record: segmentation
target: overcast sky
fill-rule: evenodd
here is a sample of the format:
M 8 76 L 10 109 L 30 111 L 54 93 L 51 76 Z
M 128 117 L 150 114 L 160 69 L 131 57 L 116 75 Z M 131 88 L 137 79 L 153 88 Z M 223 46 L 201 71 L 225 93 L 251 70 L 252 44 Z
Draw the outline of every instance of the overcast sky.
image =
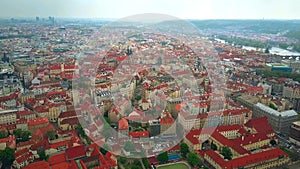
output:
M 184 19 L 264 19 L 300 19 L 300 0 L 0 0 L 0 17 L 33 17 L 37 16 L 44 17 L 52 16 L 56 17 L 89 18 L 121 18 L 136 14 L 149 13 L 157 13 L 166 14 Z

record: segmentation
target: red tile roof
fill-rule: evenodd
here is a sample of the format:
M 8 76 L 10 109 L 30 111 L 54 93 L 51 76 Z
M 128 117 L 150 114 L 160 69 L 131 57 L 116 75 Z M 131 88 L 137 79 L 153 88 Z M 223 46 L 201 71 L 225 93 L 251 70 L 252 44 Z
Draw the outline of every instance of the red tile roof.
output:
M 32 115 L 36 114 L 32 111 L 30 110 L 25 110 L 23 111 L 19 111 L 15 114 L 17 114 L 17 118 L 21 118 L 25 116 Z
M 84 145 L 80 145 L 78 146 L 70 147 L 66 149 L 67 159 L 70 160 L 79 158 L 85 156 L 85 149 Z
M 76 117 L 72 117 L 74 118 L 70 118 L 62 120 L 61 124 L 65 124 L 74 125 L 79 124 L 79 119 Z
M 49 163 L 45 161 L 37 161 L 39 162 L 32 163 L 22 168 L 23 169 L 50 169 Z
M 246 126 L 250 128 L 254 128 L 257 132 L 261 133 L 268 134 L 274 133 L 274 131 L 272 127 L 270 125 L 267 119 L 267 117 L 263 117 L 259 118 L 255 118 L 248 121 L 245 125 Z
M 51 169 L 73 169 L 71 168 L 70 168 L 70 164 L 67 162 L 60 162 L 62 163 L 58 163 L 51 166 Z
M 49 122 L 48 118 L 37 118 L 29 120 L 28 121 L 28 126 L 31 126 L 43 124 L 49 124 Z
M 128 122 L 125 118 L 121 118 L 123 119 L 119 120 L 119 125 L 118 126 L 119 130 L 128 130 L 129 128 Z
M 161 125 L 166 124 L 174 124 L 174 120 L 172 116 L 169 112 L 165 111 L 163 112 L 165 116 L 164 117 L 160 119 L 160 123 Z
M 133 137 L 134 138 L 145 137 L 149 137 L 149 131 L 139 131 L 135 132 L 129 132 L 129 136 Z
M 60 118 L 64 118 L 77 116 L 77 115 L 76 111 L 68 111 L 60 113 L 61 114 L 57 117 Z
M 279 156 L 288 157 L 288 155 L 280 149 L 279 148 L 276 148 L 272 149 L 256 153 L 240 157 L 227 161 L 225 161 L 222 157 L 212 150 L 208 150 L 204 153 L 210 157 L 223 168 L 230 169 L 241 167 L 243 166 L 244 167 L 262 162 L 272 159 L 278 159 Z
M 50 156 L 49 160 L 48 161 L 50 165 L 58 164 L 59 163 L 66 162 L 66 153 L 64 152 L 62 153 Z

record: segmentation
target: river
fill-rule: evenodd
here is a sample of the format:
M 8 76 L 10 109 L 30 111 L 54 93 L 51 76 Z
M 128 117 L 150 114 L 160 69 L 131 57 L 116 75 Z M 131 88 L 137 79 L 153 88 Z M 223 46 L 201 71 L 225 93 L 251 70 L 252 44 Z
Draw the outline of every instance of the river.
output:
M 275 54 L 281 56 L 300 56 L 300 53 L 299 52 L 295 52 L 280 48 L 276 47 L 273 47 L 269 50 L 271 54 Z M 243 49 L 248 50 L 254 50 L 263 51 L 266 49 L 260 48 L 259 48 L 248 46 L 242 46 Z M 215 38 L 217 39 L 214 39 L 219 42 L 224 43 L 227 41 L 220 39 Z

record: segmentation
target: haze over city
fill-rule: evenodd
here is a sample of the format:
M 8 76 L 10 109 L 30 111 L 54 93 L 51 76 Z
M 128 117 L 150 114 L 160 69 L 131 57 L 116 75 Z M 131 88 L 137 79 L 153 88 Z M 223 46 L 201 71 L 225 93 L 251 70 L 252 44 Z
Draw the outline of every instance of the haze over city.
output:
M 171 15 L 183 19 L 264 19 L 300 19 L 300 3 L 296 0 L 216 0 L 135 0 L 54 0 L 1 0 L 0 5 L 1 6 L 0 17 L 33 17 L 37 16 L 46 17 L 48 16 L 74 18 L 110 18 L 114 19 L 126 17 L 132 15 L 144 13 L 159 13 Z
M 0 0 L 0 169 L 251 169 L 255 168 L 272 169 L 299 169 L 300 160 L 300 3 L 296 0 L 45 0 Z

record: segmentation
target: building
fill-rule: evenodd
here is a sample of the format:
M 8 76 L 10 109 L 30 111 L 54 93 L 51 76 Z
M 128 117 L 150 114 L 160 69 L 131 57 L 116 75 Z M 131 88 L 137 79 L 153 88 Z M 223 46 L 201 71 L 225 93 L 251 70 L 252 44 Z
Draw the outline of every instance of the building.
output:
M 14 167 L 19 169 L 25 166 L 34 161 L 37 156 L 37 152 L 31 151 L 31 150 L 27 148 L 23 148 L 25 149 L 17 150 L 14 155 L 15 157 L 15 162 L 14 160 L 13 165 Z
M 17 119 L 17 115 L 16 114 L 17 110 L 1 110 L 0 108 L 0 124 L 15 124 Z
M 289 140 L 293 143 L 299 146 L 300 146 L 300 121 L 296 121 L 298 122 L 293 122 L 291 126 L 290 133 L 290 135 Z
M 28 120 L 28 129 L 31 133 L 35 133 L 38 129 L 43 128 L 49 125 L 49 121 L 48 118 L 38 118 L 34 119 Z
M 281 167 L 288 164 L 289 162 L 289 158 L 287 154 L 280 149 L 278 148 L 275 148 L 264 151 L 263 151 L 256 153 L 251 154 L 247 156 L 243 156 L 229 160 L 224 160 L 222 156 L 218 153 L 212 150 L 209 150 L 204 153 L 204 158 L 206 162 L 207 162 L 216 169 L 228 169 L 259 168 L 268 169 L 270 168 Z
M 283 63 L 287 65 L 292 68 L 293 72 L 298 71 L 300 70 L 300 61 L 298 60 L 282 60 L 282 64 Z
M 274 97 L 270 95 L 259 94 L 255 95 L 250 95 L 246 94 L 237 98 L 238 103 L 239 103 L 248 108 L 251 110 L 253 110 L 254 105 L 257 103 L 261 103 L 265 105 L 272 105 L 276 110 L 280 111 L 289 110 L 292 108 L 292 104 L 286 99 L 281 99 Z
M 158 136 L 160 133 L 160 121 L 158 120 L 150 120 L 149 123 L 149 129 L 150 135 L 151 137 L 156 136 Z
M 278 148 L 274 148 L 270 146 L 271 140 L 278 141 L 274 131 L 268 123 L 267 118 L 263 117 L 249 120 L 245 125 L 238 125 L 238 124 L 227 126 L 219 126 L 215 128 L 207 128 L 192 130 L 188 133 L 184 139 L 184 141 L 189 146 L 190 150 L 197 153 L 208 163 L 214 168 L 219 169 L 230 169 L 253 168 L 266 168 L 281 167 L 289 163 L 289 158 L 287 154 Z M 228 147 L 232 153 L 232 159 L 230 160 L 224 159 L 221 153 L 223 147 Z M 203 151 L 208 143 L 211 147 L 214 143 L 215 146 L 214 150 L 211 149 Z
M 242 95 L 237 98 L 237 102 L 250 109 L 251 110 L 253 110 L 254 105 L 259 102 L 259 101 L 258 97 L 251 95 L 246 94 Z
M 267 63 L 266 66 L 266 68 L 272 71 L 279 71 L 288 72 L 292 72 L 292 67 L 288 66 L 287 64 L 281 63 Z
M 197 129 L 211 127 L 215 127 L 221 125 L 243 124 L 248 121 L 252 117 L 252 113 L 249 109 L 243 108 L 237 108 L 235 109 L 229 109 L 221 111 L 216 112 L 212 112 L 201 114 L 189 114 L 189 113 L 185 111 L 180 111 L 182 112 L 178 114 L 178 120 L 181 125 L 186 129 L 193 129 L 191 128 Z
M 136 131 L 134 132 L 129 132 L 129 136 L 132 138 L 148 138 L 149 136 L 149 131 Z
M 125 119 L 127 118 L 121 118 L 123 119 L 119 120 L 118 126 L 119 132 L 119 138 L 126 137 L 128 136 L 129 132 L 129 125 L 127 120 Z
M 79 120 L 78 118 L 82 116 L 77 116 L 77 115 L 76 111 L 72 110 L 73 111 L 69 111 L 61 113 L 58 117 L 57 123 L 59 128 L 63 130 L 63 131 L 67 130 L 71 130 L 75 129 L 78 124 L 79 124 Z
M 299 99 L 300 97 L 300 86 L 288 84 L 284 86 L 283 89 L 283 97 L 291 99 Z
M 36 118 L 36 115 L 33 111 L 26 109 L 25 110 L 19 111 L 16 113 L 17 117 L 17 119 L 26 119 L 27 120 Z
M 268 120 L 273 129 L 277 132 L 284 133 L 289 133 L 291 124 L 296 121 L 297 121 L 298 117 L 298 114 L 293 110 L 289 110 L 281 112 L 280 112 L 269 107 L 263 104 L 259 103 L 258 103 L 254 105 L 253 116 L 254 118 L 263 117 L 267 117 Z
M 172 116 L 168 111 L 164 111 L 162 114 L 162 116 L 160 120 L 160 133 L 163 134 L 176 134 L 176 124 Z
M 16 140 L 15 136 L 11 135 L 6 138 L 4 138 L 0 139 L 0 150 L 3 150 L 7 147 L 14 149 L 15 149 L 16 145 Z
M 293 104 L 293 109 L 297 111 L 300 111 L 300 86 L 298 85 L 297 85 L 288 84 L 283 87 L 283 95 L 282 93 L 283 97 L 284 97 L 290 100 Z
M 22 168 L 23 169 L 50 169 L 50 166 L 48 162 L 44 161 L 37 161 L 39 162 L 32 163 Z

